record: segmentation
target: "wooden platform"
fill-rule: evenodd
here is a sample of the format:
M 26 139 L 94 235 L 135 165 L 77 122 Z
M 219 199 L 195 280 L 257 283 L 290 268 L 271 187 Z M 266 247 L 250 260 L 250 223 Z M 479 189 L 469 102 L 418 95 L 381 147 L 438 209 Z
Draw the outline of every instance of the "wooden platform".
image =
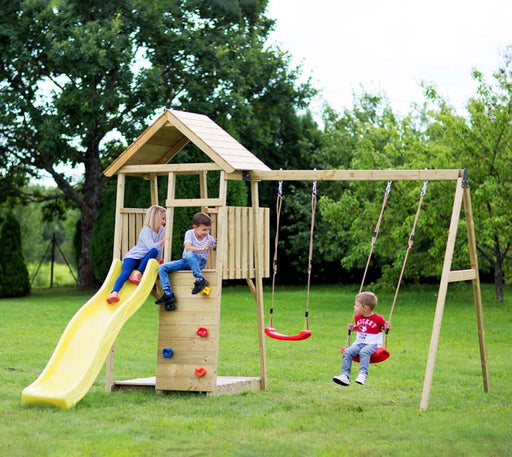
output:
M 216 391 L 215 395 L 224 395 L 237 394 L 246 391 L 257 391 L 261 390 L 260 377 L 242 377 L 216 376 Z M 144 389 L 148 388 L 152 389 L 156 389 L 156 376 L 143 378 L 137 378 L 129 380 L 119 381 L 114 382 L 114 390 L 127 389 Z M 200 392 L 201 393 L 205 393 L 208 395 L 213 395 L 212 392 Z

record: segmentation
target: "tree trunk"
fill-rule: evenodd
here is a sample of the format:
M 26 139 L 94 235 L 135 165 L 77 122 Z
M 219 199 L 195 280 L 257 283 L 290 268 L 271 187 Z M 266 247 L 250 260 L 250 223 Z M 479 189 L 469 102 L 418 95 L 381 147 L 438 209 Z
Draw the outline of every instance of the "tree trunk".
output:
M 98 213 L 100 204 L 100 196 L 103 180 L 99 155 L 98 147 L 100 136 L 98 136 L 88 150 L 85 161 L 84 190 L 83 196 L 79 204 L 81 211 L 81 239 L 80 256 L 78 264 L 78 286 L 90 287 L 95 285 L 95 280 L 89 254 L 89 247 Z
M 500 259 L 495 262 L 494 267 L 494 277 L 495 293 L 495 297 L 497 302 L 503 302 L 504 297 L 503 293 L 504 289 L 504 282 L 503 263 L 501 259 Z
M 80 255 L 78 265 L 78 286 L 89 287 L 95 284 L 92 266 L 91 266 L 89 254 L 89 244 L 92 236 L 94 225 L 95 215 L 92 215 L 92 211 L 82 211 L 81 220 L 81 240 Z

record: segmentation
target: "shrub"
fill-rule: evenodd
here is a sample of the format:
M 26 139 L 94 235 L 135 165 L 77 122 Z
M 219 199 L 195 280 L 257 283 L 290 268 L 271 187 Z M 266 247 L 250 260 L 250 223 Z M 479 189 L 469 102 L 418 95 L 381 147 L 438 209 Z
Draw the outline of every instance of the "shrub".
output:
M 21 243 L 21 235 L 20 226 L 13 214 L 9 211 L 3 222 L 0 231 L 0 246 L 2 246 L 0 253 L 0 297 L 17 297 L 27 295 L 30 291 L 30 285 L 28 273 L 23 257 Z

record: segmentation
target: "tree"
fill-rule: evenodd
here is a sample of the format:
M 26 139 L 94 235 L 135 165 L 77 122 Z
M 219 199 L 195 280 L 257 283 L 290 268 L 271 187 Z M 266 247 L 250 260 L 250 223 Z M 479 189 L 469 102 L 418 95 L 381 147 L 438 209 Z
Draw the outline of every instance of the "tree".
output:
M 473 76 L 478 85 L 476 95 L 467 102 L 467 116 L 463 117 L 456 114 L 432 88 L 426 89 L 430 99 L 436 102 L 436 108 L 431 112 L 432 120 L 429 130 L 431 147 L 446 150 L 442 162 L 450 165 L 461 164 L 469 170 L 470 184 L 475 224 L 475 230 L 480 263 L 484 269 L 490 267 L 493 272 L 496 301 L 503 301 L 503 290 L 506 279 L 510 281 L 512 272 L 510 268 L 512 236 L 512 209 L 510 204 L 512 193 L 512 85 L 509 61 L 493 78 L 493 83 L 488 83 L 480 72 L 474 71 Z
M 316 159 L 322 168 L 361 169 L 375 169 L 434 168 L 435 151 L 444 157 L 444 149 L 428 148 L 428 137 L 425 133 L 428 123 L 424 108 L 401 119 L 394 114 L 384 96 L 364 93 L 355 99 L 352 109 L 339 114 L 329 109 L 324 112 L 325 135 L 323 148 L 319 149 Z M 386 182 L 341 182 L 323 183 L 324 191 L 319 205 L 322 218 L 329 223 L 332 228 L 323 232 L 317 246 L 329 246 L 331 261 L 337 258 L 347 272 L 345 277 L 350 281 L 360 282 L 370 250 L 372 234 L 380 213 Z M 396 287 L 406 250 L 423 183 L 418 182 L 394 181 L 392 185 L 365 285 L 376 280 L 380 286 Z M 428 186 L 417 226 L 414 247 L 410 252 L 404 275 L 404 281 L 431 281 L 440 275 L 452 203 L 453 183 L 441 183 L 431 182 Z
M 503 284 L 511 278 L 510 266 L 512 237 L 510 200 L 512 193 L 512 101 L 511 66 L 510 61 L 493 77 L 493 84 L 488 84 L 477 70 L 472 74 L 479 85 L 476 95 L 467 102 L 467 116 L 458 115 L 432 87 L 425 87 L 426 103 L 401 119 L 396 118 L 381 98 L 364 93 L 351 110 L 339 115 L 328 109 L 325 113 L 325 147 L 319 150 L 317 159 L 324 168 L 383 169 L 388 168 L 467 168 L 469 173 L 473 212 L 481 273 L 493 271 L 496 299 L 503 301 Z M 372 230 L 378 216 L 384 186 L 380 184 L 333 183 L 320 204 L 321 215 L 333 225 L 338 227 L 339 236 L 328 241 L 331 249 L 349 272 L 363 268 L 368 254 Z M 410 254 L 405 274 L 405 280 L 431 280 L 439 277 L 451 212 L 454 192 L 453 183 L 429 182 L 417 229 L 414 248 Z M 418 184 L 395 182 L 392 188 L 380 234 L 375 247 L 372 265 L 381 283 L 391 285 L 396 280 L 407 245 L 407 239 L 419 194 Z M 467 268 L 469 256 L 466 242 L 457 245 L 452 263 L 454 269 Z M 461 219 L 459 230 L 461 238 L 465 235 L 465 221 Z
M 143 130 L 150 118 L 168 106 L 208 114 L 244 142 L 249 137 L 266 145 L 268 151 L 283 141 L 284 131 L 294 122 L 296 109 L 303 107 L 311 91 L 308 84 L 297 84 L 298 70 L 289 70 L 289 56 L 265 44 L 273 23 L 264 16 L 266 1 L 245 1 L 157 0 L 150 3 L 139 0 L 42 1 L 12 1 L 4 8 L 0 26 L 0 49 L 3 57 L 0 66 L 0 130 L 2 137 L 0 152 L 22 172 L 27 171 L 35 177 L 42 169 L 52 176 L 64 198 L 74 202 L 80 211 L 79 285 L 91 285 L 94 280 L 90 259 L 89 246 L 99 208 L 103 182 L 102 169 Z M 83 182 L 73 184 L 59 168 L 59 164 L 84 168 Z
M 11 211 L 10 211 L 5 218 L 0 228 L 0 244 L 3 248 L 0 252 L 0 297 L 17 297 L 27 295 L 30 291 L 30 284 L 27 269 L 25 265 L 22 252 L 20 226 Z

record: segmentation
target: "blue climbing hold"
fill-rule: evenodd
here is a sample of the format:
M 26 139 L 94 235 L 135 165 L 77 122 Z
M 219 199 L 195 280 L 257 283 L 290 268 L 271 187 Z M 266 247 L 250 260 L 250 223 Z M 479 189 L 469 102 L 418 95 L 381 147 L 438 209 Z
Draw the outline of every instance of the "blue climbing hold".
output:
M 173 356 L 174 352 L 172 348 L 164 348 L 162 352 L 163 357 L 165 358 L 169 358 Z

